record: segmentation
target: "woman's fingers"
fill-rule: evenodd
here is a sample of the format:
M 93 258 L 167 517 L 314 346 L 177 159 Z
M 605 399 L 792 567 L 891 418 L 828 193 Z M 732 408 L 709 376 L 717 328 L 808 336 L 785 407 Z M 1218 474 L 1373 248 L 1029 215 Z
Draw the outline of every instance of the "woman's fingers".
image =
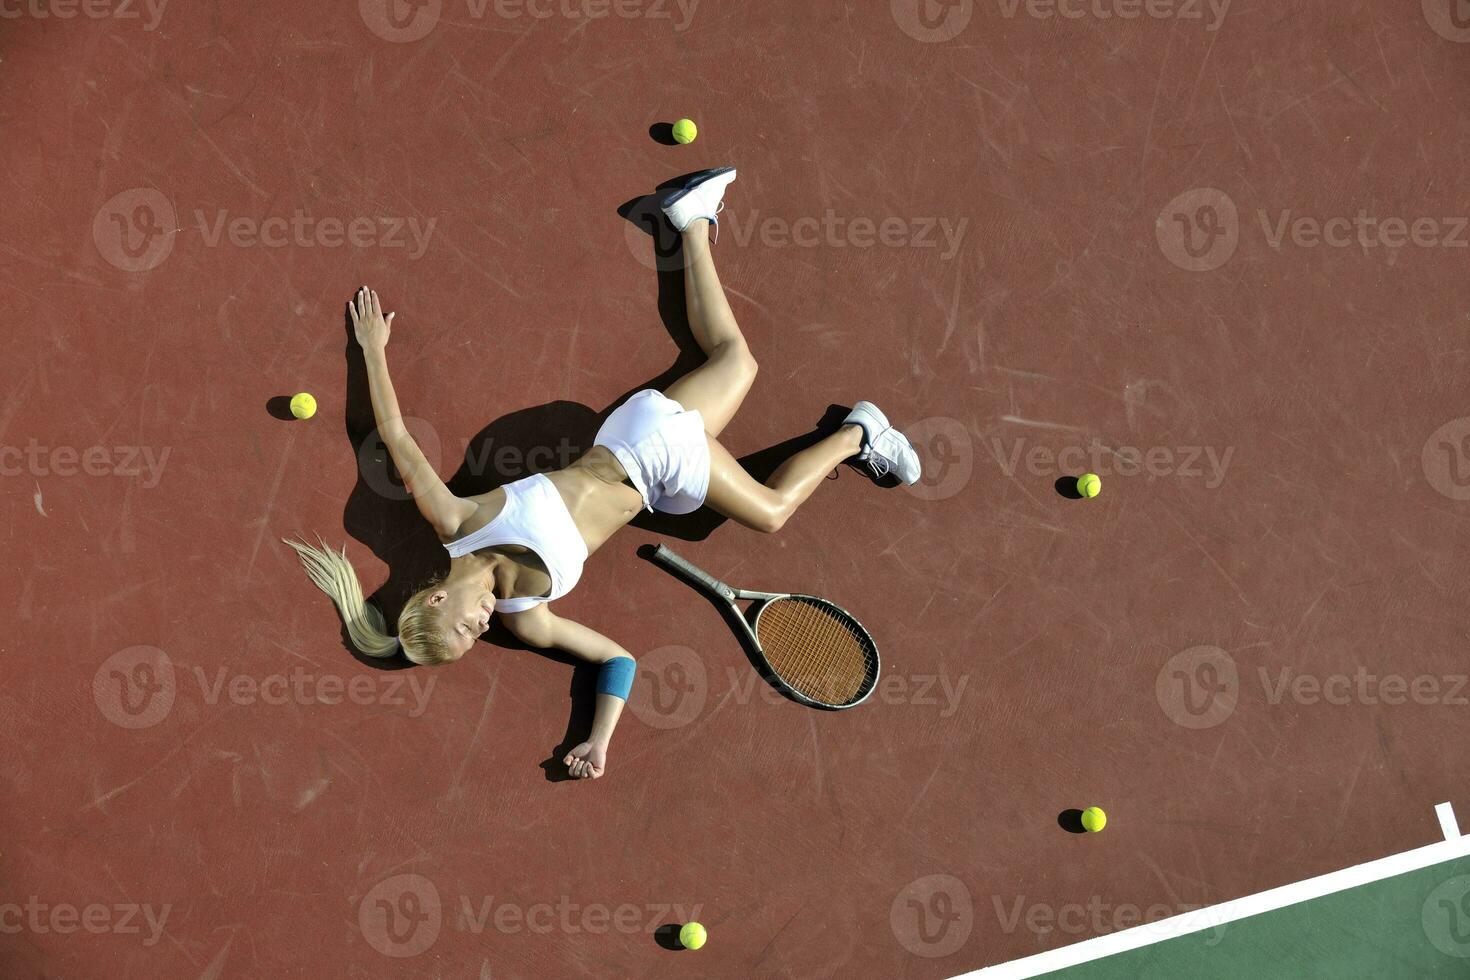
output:
M 583 751 L 591 751 L 590 747 L 584 744 L 576 747 L 564 757 L 563 762 L 567 767 L 569 775 L 576 779 L 598 778 L 603 774 L 604 768 L 593 763 L 586 755 L 582 754 Z
M 391 326 L 391 322 L 396 313 L 391 312 L 384 316 L 380 299 L 377 293 L 364 285 L 359 288 L 353 299 L 348 305 L 350 314 L 355 326 L 362 321 L 374 318 L 382 319 L 385 325 Z

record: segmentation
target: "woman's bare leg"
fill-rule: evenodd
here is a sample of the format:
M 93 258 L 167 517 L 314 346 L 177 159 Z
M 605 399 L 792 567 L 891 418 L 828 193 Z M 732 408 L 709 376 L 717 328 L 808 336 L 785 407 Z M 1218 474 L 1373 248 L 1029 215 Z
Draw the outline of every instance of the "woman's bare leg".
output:
M 754 380 L 757 368 L 727 300 L 712 259 L 708 238 L 709 221 L 697 220 L 682 234 L 685 291 L 687 316 L 695 339 L 708 358 L 706 362 L 668 387 L 665 394 L 686 408 L 701 411 L 707 431 L 713 436 L 719 435 L 737 411 Z
M 777 468 L 766 485 L 757 482 L 715 438 L 710 437 L 711 473 L 706 505 L 750 528 L 767 533 L 776 532 L 835 467 L 861 450 L 863 436 L 860 426 L 849 424 L 811 446 L 791 456 Z

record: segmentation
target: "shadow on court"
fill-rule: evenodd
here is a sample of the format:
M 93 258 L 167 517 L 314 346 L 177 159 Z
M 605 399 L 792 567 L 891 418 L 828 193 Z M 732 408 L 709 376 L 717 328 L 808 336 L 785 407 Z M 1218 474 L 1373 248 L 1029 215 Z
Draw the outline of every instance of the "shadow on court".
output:
M 665 950 L 680 952 L 686 950 L 679 937 L 682 925 L 675 923 L 661 925 L 655 930 L 654 937 L 656 943 Z

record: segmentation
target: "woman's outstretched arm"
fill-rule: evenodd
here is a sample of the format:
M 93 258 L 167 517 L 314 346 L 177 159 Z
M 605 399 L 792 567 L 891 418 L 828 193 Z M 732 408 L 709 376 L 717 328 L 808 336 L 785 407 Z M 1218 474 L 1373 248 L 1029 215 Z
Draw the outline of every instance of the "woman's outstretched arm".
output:
M 420 512 L 443 540 L 451 540 L 462 525 L 475 512 L 476 504 L 452 494 L 421 451 L 405 426 L 389 374 L 386 358 L 386 346 L 390 335 L 393 312 L 384 317 L 377 294 L 364 286 L 358 292 L 349 309 L 358 342 L 363 348 L 377 429 Z
M 598 778 L 605 772 L 607 748 L 625 702 L 631 691 L 636 662 L 627 650 L 609 638 L 579 623 L 554 615 L 545 603 L 524 612 L 500 615 L 510 631 L 528 645 L 544 648 L 557 648 L 601 666 L 592 730 L 587 740 L 572 748 L 563 760 L 572 776 L 580 778 Z

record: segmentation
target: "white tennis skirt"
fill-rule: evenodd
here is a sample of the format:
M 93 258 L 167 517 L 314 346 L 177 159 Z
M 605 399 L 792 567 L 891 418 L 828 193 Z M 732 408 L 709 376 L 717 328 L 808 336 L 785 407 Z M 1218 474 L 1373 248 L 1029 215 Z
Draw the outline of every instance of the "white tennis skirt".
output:
M 617 456 L 648 509 L 673 514 L 688 514 L 702 506 L 708 491 L 711 464 L 708 442 L 701 413 L 697 410 L 686 410 L 679 403 L 651 388 L 636 393 L 610 415 L 597 433 L 593 444 L 608 448 Z

